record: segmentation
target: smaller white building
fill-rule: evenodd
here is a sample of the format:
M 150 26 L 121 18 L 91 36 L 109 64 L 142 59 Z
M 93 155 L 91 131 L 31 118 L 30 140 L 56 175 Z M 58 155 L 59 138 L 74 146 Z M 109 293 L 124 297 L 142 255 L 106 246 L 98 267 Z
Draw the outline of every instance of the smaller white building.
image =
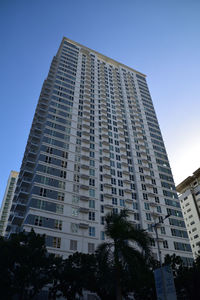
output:
M 17 181 L 19 173 L 15 171 L 11 171 L 9 176 L 3 200 L 1 205 L 0 214 L 0 236 L 4 236 L 5 234 L 6 229 L 10 212 L 11 207 L 13 199 Z
M 200 168 L 193 173 L 193 175 L 188 177 L 183 181 L 176 187 L 177 191 L 180 195 L 179 196 L 181 206 L 187 230 L 189 237 L 192 250 L 194 258 L 196 258 L 199 254 L 200 256 Z

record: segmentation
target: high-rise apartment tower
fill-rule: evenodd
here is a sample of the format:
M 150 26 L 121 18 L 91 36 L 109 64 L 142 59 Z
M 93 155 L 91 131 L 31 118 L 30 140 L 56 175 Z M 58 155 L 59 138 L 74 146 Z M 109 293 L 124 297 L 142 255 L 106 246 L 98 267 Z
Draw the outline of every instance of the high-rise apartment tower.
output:
M 177 253 L 186 261 L 191 262 L 191 250 L 165 148 L 152 102 L 144 74 L 137 71 L 73 41 L 63 38 L 59 49 L 51 64 L 50 71 L 43 85 L 34 117 L 23 160 L 17 185 L 8 231 L 16 232 L 22 227 L 29 232 L 33 226 L 36 232 L 46 234 L 46 241 L 49 251 L 66 256 L 74 251 L 93 252 L 98 244 L 106 238 L 104 232 L 104 220 L 106 213 L 112 211 L 117 213 L 125 207 L 129 210 L 130 220 L 138 227 L 149 230 L 152 236 L 152 247 L 156 256 L 157 251 L 152 224 L 160 221 L 159 234 L 159 239 L 162 255 Z M 163 222 L 164 217 L 168 214 L 172 215 Z

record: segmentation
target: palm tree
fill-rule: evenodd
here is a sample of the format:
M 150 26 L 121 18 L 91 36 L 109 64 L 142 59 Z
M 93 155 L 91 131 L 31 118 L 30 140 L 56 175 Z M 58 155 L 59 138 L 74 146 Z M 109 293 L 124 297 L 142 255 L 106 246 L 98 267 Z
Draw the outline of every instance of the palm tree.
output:
M 107 237 L 110 241 L 103 243 L 98 247 L 97 251 L 97 255 L 101 261 L 107 262 L 113 270 L 113 274 L 115 281 L 115 288 L 116 300 L 122 300 L 122 294 L 127 294 L 127 291 L 123 291 L 130 277 L 132 282 L 133 273 L 134 274 L 138 273 L 141 268 L 145 263 L 150 255 L 150 249 L 149 245 L 150 239 L 147 233 L 140 229 L 136 229 L 132 223 L 127 220 L 128 216 L 128 210 L 123 210 L 118 214 L 112 213 L 108 214 L 105 218 L 106 223 L 105 228 L 105 233 Z

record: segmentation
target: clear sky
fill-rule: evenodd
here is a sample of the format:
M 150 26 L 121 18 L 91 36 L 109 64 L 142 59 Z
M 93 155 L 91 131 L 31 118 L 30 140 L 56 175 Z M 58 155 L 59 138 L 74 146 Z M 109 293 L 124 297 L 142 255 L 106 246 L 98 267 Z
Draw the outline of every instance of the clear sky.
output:
M 183 180 L 200 166 L 200 23 L 200 0 L 74 0 L 0 0 L 0 32 L 1 36 L 0 49 L 0 78 L 1 90 L 0 139 L 1 143 L 0 152 L 0 203 L 3 196 L 10 170 L 19 170 L 23 156 L 31 124 L 43 81 L 47 75 L 52 58 L 56 53 L 63 35 L 146 74 L 148 83 L 169 157 L 176 184 Z

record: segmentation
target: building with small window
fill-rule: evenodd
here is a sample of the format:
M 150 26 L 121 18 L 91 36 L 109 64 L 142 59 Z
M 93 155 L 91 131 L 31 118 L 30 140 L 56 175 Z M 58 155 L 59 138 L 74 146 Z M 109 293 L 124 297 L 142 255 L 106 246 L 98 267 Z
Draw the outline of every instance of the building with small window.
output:
M 8 179 L 5 192 L 1 206 L 0 213 L 0 236 L 4 236 L 5 234 L 6 229 L 10 212 L 11 207 L 15 189 L 19 173 L 15 171 L 11 171 L 11 172 Z
M 87 253 L 93 252 L 99 244 L 106 239 L 104 228 L 105 215 L 109 212 L 119 213 L 122 209 L 127 208 L 129 212 L 129 220 L 138 228 L 148 230 L 152 238 L 152 250 L 157 258 L 156 236 L 152 226 L 156 222 L 160 223 L 158 230 L 159 242 L 163 257 L 167 254 L 177 254 L 190 264 L 192 255 L 188 238 L 166 151 L 147 83 L 146 75 L 67 38 L 63 38 L 57 53 L 52 61 L 48 75 L 43 84 L 27 143 L 7 228 L 7 233 L 17 232 L 22 229 L 29 231 L 33 228 L 37 233 L 46 234 L 46 243 L 49 251 L 65 257 L 76 251 Z M 171 214 L 169 218 L 163 220 L 167 214 Z
M 192 250 L 192 252 L 195 259 L 199 254 L 200 256 L 200 168 L 193 173 L 193 175 L 188 177 L 183 181 L 176 187 L 176 188 L 179 194 L 180 192 L 179 198 L 184 218 Z

